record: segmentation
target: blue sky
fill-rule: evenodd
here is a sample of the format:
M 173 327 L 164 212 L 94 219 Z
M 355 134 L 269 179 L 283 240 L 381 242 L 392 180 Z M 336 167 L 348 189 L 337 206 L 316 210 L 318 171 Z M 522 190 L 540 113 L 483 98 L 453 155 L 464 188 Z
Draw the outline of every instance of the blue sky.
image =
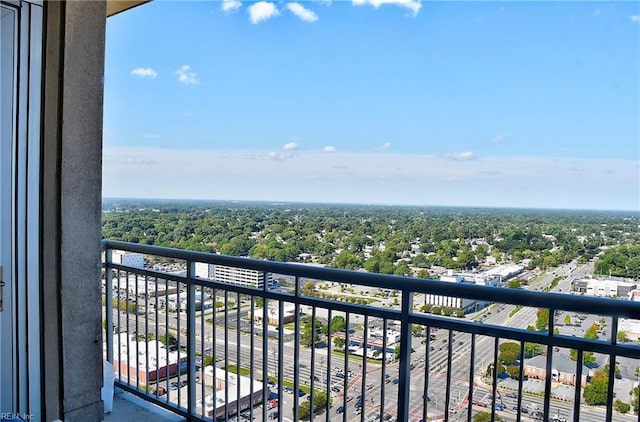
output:
M 217 199 L 555 208 L 640 210 L 640 8 L 638 2 L 420 2 L 416 0 L 374 0 L 282 2 L 240 2 L 231 0 L 183 2 L 155 1 L 108 19 L 104 128 L 104 196 Z

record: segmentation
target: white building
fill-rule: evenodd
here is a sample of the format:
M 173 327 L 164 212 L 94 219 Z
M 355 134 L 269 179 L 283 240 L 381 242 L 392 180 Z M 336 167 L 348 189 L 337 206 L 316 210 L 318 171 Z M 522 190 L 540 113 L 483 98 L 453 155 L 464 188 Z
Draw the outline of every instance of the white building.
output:
M 195 268 L 196 277 L 211 279 L 231 284 L 257 288 L 260 289 L 264 287 L 265 280 L 269 286 L 273 283 L 273 277 L 271 273 L 265 273 L 261 271 L 254 270 L 243 268 L 201 263 L 196 263 Z
M 640 336 L 640 320 L 620 318 L 620 323 L 619 330 L 626 332 L 629 337 L 636 337 Z
M 135 385 L 136 379 L 141 385 L 176 375 L 180 368 L 180 364 L 186 361 L 186 353 L 177 351 L 168 351 L 164 344 L 156 340 L 147 341 L 125 332 L 113 334 L 113 362 L 116 373 Z M 106 340 L 103 344 L 103 354 L 106 360 Z
M 373 343 L 377 343 L 382 344 L 386 336 L 386 345 L 390 346 L 400 342 L 401 333 L 395 330 L 389 329 L 385 332 L 381 329 L 372 329 L 369 333 L 370 344 Z
M 283 319 L 282 323 L 285 324 L 295 321 L 296 315 L 295 305 L 291 304 L 285 304 L 283 307 Z M 267 308 L 267 320 L 268 324 L 274 325 L 279 324 L 280 320 L 279 306 L 272 308 Z M 264 308 L 256 308 L 253 319 L 257 322 L 262 322 L 264 315 Z M 251 319 L 251 311 L 247 311 L 247 317 Z
M 608 279 L 588 278 L 574 282 L 574 290 L 589 296 L 604 297 L 616 297 L 625 298 L 630 297 L 631 292 L 638 286 L 634 283 L 617 279 Z
M 473 299 L 462 298 L 444 295 L 426 294 L 426 304 L 443 308 L 461 309 L 464 312 L 474 312 L 487 306 L 488 302 L 480 301 Z M 495 287 L 499 286 L 501 277 L 485 273 L 454 273 L 453 270 L 448 270 L 447 273 L 440 276 L 440 281 L 455 283 L 464 283 Z
M 251 404 L 251 399 L 253 396 L 253 404 L 257 404 L 262 402 L 263 392 L 263 383 L 259 381 L 255 381 L 248 377 L 240 376 L 231 372 L 227 372 L 220 368 L 215 368 L 212 366 L 208 366 L 203 369 L 203 377 L 205 385 L 212 386 L 215 390 L 213 394 L 206 395 L 204 400 L 197 400 L 197 411 L 202 413 L 207 417 L 215 419 L 224 417 L 228 409 L 228 415 L 234 415 L 239 405 L 240 411 L 247 409 Z M 238 397 L 238 385 L 240 394 Z
M 158 302 L 164 303 L 164 296 L 177 293 L 177 287 L 171 285 L 146 278 L 140 277 L 135 274 L 123 275 L 121 277 L 112 279 L 112 288 L 115 294 L 119 295 L 123 300 L 128 296 L 128 300 L 135 301 L 136 296 L 140 299 L 149 299 L 148 305 L 152 306 L 155 305 L 155 298 L 158 297 Z M 106 280 L 102 278 L 102 290 L 106 294 Z M 140 302 L 139 305 L 145 305 Z
M 144 268 L 144 255 L 140 253 L 127 252 L 123 251 L 112 251 L 112 262 L 119 264 L 124 265 L 135 268 Z
M 523 265 L 513 264 L 509 264 L 505 265 L 501 265 L 497 267 L 493 268 L 483 273 L 489 276 L 498 276 L 501 282 L 507 281 L 513 277 L 523 272 L 525 267 Z
M 170 310 L 186 309 L 187 303 L 187 293 L 185 292 L 172 294 L 167 296 L 167 308 Z M 212 295 L 204 294 L 200 292 L 196 292 L 194 295 L 196 309 L 200 308 L 205 301 L 210 299 Z

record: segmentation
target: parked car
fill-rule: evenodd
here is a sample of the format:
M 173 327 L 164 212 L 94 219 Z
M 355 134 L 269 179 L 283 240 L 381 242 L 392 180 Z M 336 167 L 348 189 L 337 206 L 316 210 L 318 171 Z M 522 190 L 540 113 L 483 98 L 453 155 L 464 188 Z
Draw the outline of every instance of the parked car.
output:
M 336 413 L 341 414 L 339 413 L 343 413 L 345 409 L 344 406 L 340 406 L 336 409 Z

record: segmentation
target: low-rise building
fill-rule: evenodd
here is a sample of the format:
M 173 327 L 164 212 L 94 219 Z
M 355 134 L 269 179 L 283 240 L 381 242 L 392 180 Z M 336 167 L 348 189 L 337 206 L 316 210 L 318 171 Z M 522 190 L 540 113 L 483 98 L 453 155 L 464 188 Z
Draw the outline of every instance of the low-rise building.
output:
M 283 314 L 283 318 L 282 323 L 285 324 L 295 321 L 296 315 L 295 305 L 288 304 L 284 305 Z M 268 324 L 273 325 L 277 325 L 280 321 L 280 317 L 279 308 L 277 307 L 275 308 L 267 308 L 267 320 Z M 264 308 L 256 308 L 253 317 L 254 321 L 259 322 L 263 321 L 264 315 Z M 247 311 L 247 317 L 251 319 L 251 311 Z
M 198 412 L 202 412 L 207 417 L 215 419 L 225 417 L 225 415 L 234 415 L 238 409 L 242 411 L 249 408 L 253 401 L 253 405 L 261 403 L 263 396 L 263 383 L 259 381 L 255 381 L 248 377 L 242 376 L 212 366 L 208 366 L 203 369 L 203 381 L 206 385 L 214 388 L 214 393 L 205 396 L 204 400 L 198 400 L 196 408 Z
M 269 287 L 273 282 L 273 274 L 249 269 L 203 263 L 195 263 L 195 277 L 206 278 L 226 283 L 262 289 L 265 282 Z
M 570 357 L 563 353 L 554 353 L 552 360 L 552 381 L 572 386 L 576 386 L 576 370 L 577 366 L 575 361 L 571 360 Z M 523 371 L 525 376 L 538 379 L 546 379 L 546 365 L 547 355 L 539 355 L 526 360 L 525 358 Z M 586 386 L 590 372 L 589 367 L 583 366 L 582 373 L 581 386 Z
M 447 307 L 453 309 L 459 309 L 466 313 L 478 311 L 488 305 L 488 302 L 443 295 L 429 294 L 425 294 L 425 304 L 432 306 L 438 306 L 442 308 Z M 454 273 L 453 270 L 448 270 L 447 273 L 440 276 L 440 281 L 455 283 L 464 283 L 495 287 L 499 286 L 500 282 L 500 277 L 493 275 L 487 275 L 487 273 Z
M 143 385 L 176 375 L 186 364 L 186 353 L 168 350 L 163 343 L 156 340 L 145 340 L 125 332 L 113 334 L 113 364 L 115 369 L 116 377 L 121 377 L 131 384 L 139 384 Z M 103 342 L 103 355 L 106 360 L 106 342 Z
M 626 280 L 614 278 L 587 278 L 585 279 L 574 281 L 573 287 L 574 291 L 580 293 L 590 296 L 603 297 L 609 297 L 628 298 L 633 290 L 637 288 L 637 284 Z
M 524 271 L 525 267 L 524 265 L 514 264 L 508 264 L 506 265 L 501 265 L 497 267 L 493 268 L 489 270 L 484 273 L 488 276 L 493 277 L 498 276 L 500 282 L 505 282 L 516 276 L 520 274 Z
M 144 256 L 142 253 L 138 253 L 121 251 L 112 251 L 112 262 L 114 263 L 123 265 L 135 268 L 144 268 Z

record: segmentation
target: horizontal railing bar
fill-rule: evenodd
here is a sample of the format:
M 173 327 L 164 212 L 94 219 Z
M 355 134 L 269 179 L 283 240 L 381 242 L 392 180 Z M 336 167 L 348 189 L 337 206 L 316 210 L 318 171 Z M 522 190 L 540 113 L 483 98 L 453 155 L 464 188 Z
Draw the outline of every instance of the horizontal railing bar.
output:
M 393 279 L 393 289 L 398 290 L 482 300 L 489 300 L 501 303 L 546 308 L 553 303 L 553 308 L 583 313 L 585 309 L 597 309 L 599 314 L 636 319 L 640 319 L 640 303 L 636 302 L 547 292 L 534 292 L 520 289 L 500 288 L 403 277 L 319 267 L 214 254 L 109 240 L 103 240 L 103 248 L 122 250 L 183 260 L 236 267 L 319 280 L 324 280 L 370 286 L 380 288 L 390 288 L 389 280 Z

